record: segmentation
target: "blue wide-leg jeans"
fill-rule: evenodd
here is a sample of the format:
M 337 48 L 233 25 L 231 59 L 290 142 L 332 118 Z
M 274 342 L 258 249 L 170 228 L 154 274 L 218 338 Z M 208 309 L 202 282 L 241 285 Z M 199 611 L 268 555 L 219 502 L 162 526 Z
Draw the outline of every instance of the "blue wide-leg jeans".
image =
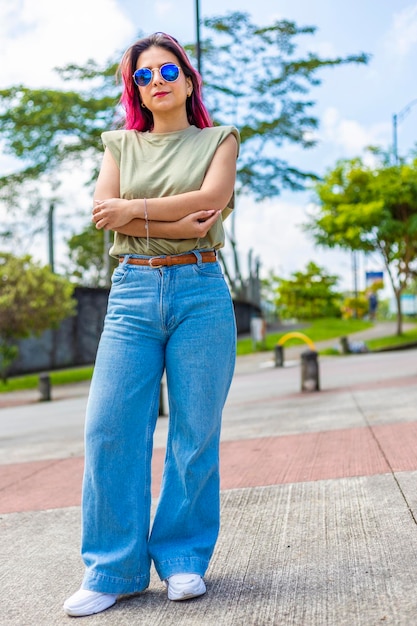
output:
M 119 594 L 141 591 L 148 587 L 152 560 L 162 580 L 176 573 L 205 573 L 217 539 L 219 528 L 219 446 L 222 411 L 233 375 L 236 349 L 236 333 L 233 306 L 219 263 L 203 263 L 197 251 L 198 263 L 157 268 L 126 264 L 127 257 L 114 272 L 105 323 L 98 350 L 87 409 L 85 443 L 85 467 L 82 502 L 82 555 L 86 568 L 82 587 L 94 591 Z M 150 525 L 151 488 L 151 462 L 154 431 L 158 415 L 160 383 L 165 369 L 169 401 L 169 431 L 161 492 L 151 530 Z

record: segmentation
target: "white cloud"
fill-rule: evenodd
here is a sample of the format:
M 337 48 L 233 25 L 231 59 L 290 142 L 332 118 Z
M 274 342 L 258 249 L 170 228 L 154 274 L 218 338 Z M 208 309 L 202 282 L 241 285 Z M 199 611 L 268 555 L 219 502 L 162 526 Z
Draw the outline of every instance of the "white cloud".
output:
M 367 146 L 374 145 L 385 145 L 389 144 L 392 131 L 389 122 L 376 123 L 366 126 L 355 120 L 342 118 L 338 110 L 333 107 L 329 107 L 324 112 L 321 123 L 320 140 L 342 149 L 343 153 L 340 157 L 351 157 L 359 155 Z
M 387 46 L 392 53 L 404 57 L 412 50 L 417 43 L 417 4 L 414 3 L 403 10 L 393 15 L 393 24 L 387 40 Z
M 289 201 L 282 198 L 256 203 L 248 197 L 239 199 L 236 211 L 236 226 L 235 230 L 238 250 L 243 274 L 247 276 L 248 256 L 249 250 L 253 251 L 253 259 L 259 258 L 261 262 L 261 275 L 266 276 L 271 269 L 278 276 L 288 277 L 295 271 L 304 270 L 308 262 L 313 260 L 328 271 L 341 277 L 340 289 L 351 289 L 351 265 L 350 256 L 346 252 L 316 248 L 301 228 L 302 224 L 307 222 L 309 203 L 308 194 L 300 194 L 299 200 Z M 231 259 L 229 248 L 227 258 Z
M 69 62 L 82 63 L 91 58 L 103 62 L 113 55 L 119 47 L 123 47 L 134 35 L 134 27 L 118 7 L 116 0 L 72 0 L 70 4 L 63 5 L 55 0 L 2 0 L 0 7 L 0 52 L 2 63 L 0 86 L 5 87 L 21 82 L 28 86 L 55 86 L 58 80 L 52 69 Z

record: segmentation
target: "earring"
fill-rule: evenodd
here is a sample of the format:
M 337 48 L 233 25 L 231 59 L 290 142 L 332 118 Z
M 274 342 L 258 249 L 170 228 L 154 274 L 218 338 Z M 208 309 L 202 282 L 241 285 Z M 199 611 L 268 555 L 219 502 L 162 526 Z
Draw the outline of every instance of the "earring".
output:
M 141 106 L 141 107 L 145 109 L 146 107 L 144 103 L 142 101 Z

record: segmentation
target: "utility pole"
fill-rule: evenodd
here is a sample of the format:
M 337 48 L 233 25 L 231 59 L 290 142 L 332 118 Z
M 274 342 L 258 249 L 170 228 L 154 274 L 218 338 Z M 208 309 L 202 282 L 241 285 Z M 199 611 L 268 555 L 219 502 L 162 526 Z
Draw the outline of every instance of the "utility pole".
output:
M 408 114 L 414 105 L 417 104 L 417 99 L 414 99 L 405 107 L 397 114 L 392 115 L 393 137 L 393 149 L 394 165 L 399 165 L 398 146 L 398 125 Z
M 398 122 L 398 116 L 397 114 L 393 114 L 392 120 L 393 124 L 393 147 L 394 165 L 398 165 L 398 140 L 397 136 Z

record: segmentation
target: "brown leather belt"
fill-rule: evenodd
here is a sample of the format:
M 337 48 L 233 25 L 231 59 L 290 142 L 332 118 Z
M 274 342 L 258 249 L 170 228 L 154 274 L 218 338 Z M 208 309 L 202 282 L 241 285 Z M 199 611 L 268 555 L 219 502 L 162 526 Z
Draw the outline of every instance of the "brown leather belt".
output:
M 147 259 L 141 258 L 130 258 L 126 261 L 129 264 L 144 266 L 148 266 L 156 268 L 167 266 L 190 264 L 196 264 L 198 260 L 195 254 L 183 254 L 179 255 L 172 255 L 151 257 Z M 209 263 L 216 262 L 217 259 L 215 251 L 210 251 L 206 252 L 200 252 L 202 263 Z M 122 263 L 124 261 L 124 257 L 120 257 L 118 262 Z

